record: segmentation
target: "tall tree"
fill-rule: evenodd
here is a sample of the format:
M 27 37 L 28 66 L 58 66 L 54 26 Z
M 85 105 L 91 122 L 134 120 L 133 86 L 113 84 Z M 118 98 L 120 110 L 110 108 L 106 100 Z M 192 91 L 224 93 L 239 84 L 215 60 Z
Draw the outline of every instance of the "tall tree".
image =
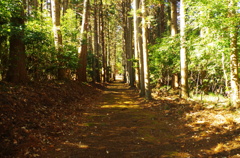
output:
M 63 17 L 66 12 L 68 8 L 69 4 L 69 0 L 62 0 L 62 11 Z
M 149 64 L 148 57 L 147 40 L 147 32 L 146 28 L 147 30 L 146 21 L 146 15 L 145 0 L 142 0 L 142 38 L 143 44 L 142 42 L 143 52 L 143 60 L 144 74 L 144 78 L 145 94 L 145 98 L 149 100 L 150 98 L 151 100 L 151 91 L 150 87 L 149 70 Z
M 81 82 L 86 82 L 87 80 L 87 70 L 86 72 L 87 64 L 87 32 L 88 22 L 89 0 L 84 0 L 84 6 L 82 18 L 82 22 L 80 36 L 81 36 L 80 41 L 80 46 L 78 50 L 79 57 L 77 73 L 78 79 Z
M 177 24 L 177 0 L 170 0 L 171 10 L 171 36 L 173 36 L 173 37 L 178 33 Z
M 26 63 L 25 45 L 23 40 L 24 38 L 24 30 L 25 26 L 24 17 L 24 2 L 20 2 L 16 0 L 14 0 L 13 4 L 15 5 L 11 14 L 11 25 L 12 23 L 11 30 L 11 35 L 9 40 L 10 46 L 10 50 L 9 57 L 10 63 L 9 68 L 7 74 L 7 80 L 11 82 L 15 82 L 17 83 L 22 82 L 26 82 L 28 78 L 27 76 Z
M 124 60 L 125 74 L 126 76 L 124 77 L 127 83 L 132 87 L 134 87 L 134 75 L 133 64 L 132 57 L 133 59 L 132 41 L 132 19 L 129 15 L 131 4 L 130 0 L 128 0 L 122 3 L 123 24 L 124 36 L 124 38 L 123 48 L 124 52 L 123 57 L 124 55 Z
M 185 20 L 185 2 L 184 0 L 180 0 L 180 37 L 181 43 L 180 56 L 181 74 L 181 97 L 183 98 L 187 98 L 189 97 L 188 86 L 188 66 L 187 59 L 186 42 L 186 38 L 185 31 L 186 27 Z
M 107 60 L 106 56 L 105 41 L 105 26 L 104 15 L 103 0 L 100 0 L 99 18 L 99 25 L 100 39 L 102 55 L 102 82 L 106 82 L 107 76 L 106 77 L 107 73 Z
M 98 10 L 97 0 L 94 0 L 94 19 L 93 17 L 94 23 L 93 21 L 94 29 L 94 45 L 93 50 L 94 54 L 93 65 L 93 81 L 101 82 L 100 81 L 100 74 L 99 70 L 100 66 L 99 61 L 99 39 L 98 41 L 99 34 L 98 23 L 99 25 L 98 20 L 98 13 L 97 8 Z
M 139 44 L 139 18 L 137 12 L 139 8 L 139 0 L 133 0 L 133 15 L 134 13 L 133 17 L 134 33 L 134 50 L 135 66 L 135 75 L 136 87 L 139 88 L 140 88 L 140 79 L 139 62 L 139 57 L 140 51 L 138 46 Z
M 237 6 L 237 1 L 235 0 L 229 0 L 229 18 L 233 18 L 231 20 L 231 24 L 229 28 L 230 38 L 230 51 L 231 49 L 230 60 L 231 78 L 231 101 L 234 107 L 238 108 L 239 107 L 238 103 L 239 95 L 239 85 L 238 66 L 238 46 L 237 42 L 238 40 L 239 22 L 236 23 L 236 19 L 235 21 L 236 15 L 236 10 L 233 8 Z
M 176 36 L 178 32 L 177 17 L 177 0 L 170 0 L 171 16 L 171 36 L 174 37 Z M 174 88 L 178 88 L 179 86 L 179 81 L 178 74 L 176 73 L 172 75 L 172 87 Z
M 52 18 L 53 28 L 54 38 L 55 50 L 58 56 L 59 65 L 58 70 L 58 79 L 63 80 L 61 79 L 66 79 L 68 78 L 67 71 L 64 67 L 63 56 L 63 48 L 61 28 L 60 17 L 61 19 L 60 12 L 60 1 L 58 0 L 52 0 L 51 2 Z

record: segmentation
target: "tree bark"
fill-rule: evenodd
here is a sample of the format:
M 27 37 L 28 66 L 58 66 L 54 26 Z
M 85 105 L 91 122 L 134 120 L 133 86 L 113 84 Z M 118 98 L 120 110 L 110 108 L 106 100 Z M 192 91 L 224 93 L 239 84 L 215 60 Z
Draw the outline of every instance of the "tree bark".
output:
M 98 38 L 99 34 L 98 29 L 98 19 L 97 4 L 97 0 L 94 0 L 94 45 L 93 49 L 94 48 L 93 67 L 93 82 L 98 81 L 96 82 L 100 82 L 99 64 L 99 47 Z
M 58 79 L 60 80 L 69 79 L 69 75 L 68 70 L 63 66 L 65 66 L 63 61 L 64 59 L 62 50 L 63 52 L 62 45 L 62 35 L 61 31 L 60 14 L 60 4 L 59 0 L 53 0 L 51 1 L 52 13 L 53 30 L 54 36 L 54 40 L 55 48 L 58 58 L 59 63 L 58 72 Z
M 101 28 L 100 26 L 101 39 L 101 43 L 102 59 L 102 81 L 103 83 L 106 82 L 107 76 L 106 77 L 107 73 L 106 71 L 107 67 L 106 53 L 105 48 L 105 32 L 104 34 L 105 26 L 104 20 L 103 7 L 103 2 L 104 1 L 100 0 L 100 16 L 99 14 L 100 18 L 99 16 L 100 20 L 100 22 Z
M 129 15 L 131 4 L 129 0 L 125 2 L 124 2 L 122 6 L 123 10 L 123 19 L 124 37 L 124 58 L 125 58 L 124 62 L 126 74 L 125 79 L 128 84 L 132 87 L 134 87 L 134 75 L 133 64 L 132 57 L 133 59 L 132 41 L 132 19 Z
M 9 60 L 10 63 L 9 68 L 7 74 L 7 80 L 10 82 L 18 83 L 23 82 L 27 82 L 28 80 L 26 66 L 26 62 L 25 45 L 23 40 L 24 38 L 24 30 L 25 26 L 24 17 L 24 4 L 15 3 L 18 4 L 20 9 L 12 13 L 11 21 L 12 25 L 11 35 L 9 40 L 10 46 Z
M 147 100 L 151 99 L 151 91 L 150 87 L 149 70 L 149 64 L 148 57 L 147 40 L 147 33 L 146 28 L 147 30 L 146 23 L 146 15 L 145 0 L 142 0 L 142 38 L 143 44 L 142 42 L 143 52 L 143 59 L 144 75 L 144 79 L 145 93 L 145 97 Z
M 87 36 L 88 18 L 88 14 L 89 0 L 84 0 L 84 6 L 82 18 L 82 22 L 80 34 L 81 35 L 80 42 L 80 47 L 78 49 L 79 59 L 78 63 L 78 67 L 77 71 L 78 81 L 82 82 L 86 82 L 87 80 L 87 69 L 86 71 L 87 65 Z
M 171 10 L 171 36 L 174 37 L 176 36 L 178 32 L 177 25 L 177 0 L 170 0 Z M 176 73 L 172 75 L 173 80 L 172 81 L 172 85 L 173 89 L 175 89 L 179 87 L 179 82 L 178 73 L 177 75 Z
M 180 37 L 181 43 L 180 56 L 181 74 L 181 97 L 186 99 L 187 98 L 189 97 L 188 86 L 188 71 L 187 56 L 186 45 L 185 28 L 185 4 L 184 0 L 181 0 L 180 3 Z
M 178 32 L 177 25 L 177 0 L 172 0 L 170 1 L 171 5 L 171 36 L 173 36 L 174 37 L 177 33 Z
M 232 19 L 231 24 L 229 29 L 230 35 L 230 48 L 231 52 L 230 57 L 230 61 L 231 79 L 231 102 L 233 107 L 238 108 L 240 107 L 238 104 L 239 94 L 239 87 L 238 66 L 238 42 L 237 44 L 238 38 L 238 24 Z M 237 3 L 233 1 L 235 0 L 230 0 L 229 6 L 230 10 L 229 13 L 229 17 L 231 18 L 236 15 L 236 10 L 231 8 L 237 5 Z
M 66 12 L 68 8 L 69 2 L 69 0 L 63 0 L 62 3 L 62 13 L 63 17 Z
M 136 86 L 139 90 L 140 88 L 140 79 L 139 62 L 139 55 L 140 53 L 138 45 L 139 45 L 139 18 L 137 14 L 137 10 L 139 9 L 139 0 L 133 0 L 133 3 L 134 7 L 133 5 L 134 13 L 133 19 L 134 31 L 134 50 L 135 66 L 135 76 Z

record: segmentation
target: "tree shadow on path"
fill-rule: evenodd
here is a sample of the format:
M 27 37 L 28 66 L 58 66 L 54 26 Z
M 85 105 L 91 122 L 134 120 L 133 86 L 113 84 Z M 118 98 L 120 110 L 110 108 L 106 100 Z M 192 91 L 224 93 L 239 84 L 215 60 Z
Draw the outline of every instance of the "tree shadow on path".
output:
M 44 156 L 56 155 L 60 157 L 69 157 L 73 158 L 84 157 L 108 157 L 112 158 L 119 157 L 137 157 L 195 157 L 218 157 L 234 155 L 238 154 L 239 148 L 237 147 L 227 151 L 222 149 L 215 149 L 219 144 L 234 140 L 239 133 L 239 130 L 237 130 L 221 134 L 212 133 L 204 136 L 202 135 L 205 131 L 204 126 L 195 130 L 189 126 L 187 126 L 188 122 L 183 117 L 186 111 L 190 111 L 190 104 L 186 104 L 164 100 L 148 102 L 138 96 L 135 90 L 131 89 L 123 83 L 119 82 L 115 82 L 108 85 L 103 95 L 102 101 L 91 110 L 83 114 L 83 118 L 77 129 L 73 132 L 74 137 L 67 137 L 60 142 L 58 146 L 59 151 L 54 150 L 49 152 Z M 182 112 L 179 107 L 184 107 Z M 213 150 L 218 150 L 220 151 L 210 152 Z

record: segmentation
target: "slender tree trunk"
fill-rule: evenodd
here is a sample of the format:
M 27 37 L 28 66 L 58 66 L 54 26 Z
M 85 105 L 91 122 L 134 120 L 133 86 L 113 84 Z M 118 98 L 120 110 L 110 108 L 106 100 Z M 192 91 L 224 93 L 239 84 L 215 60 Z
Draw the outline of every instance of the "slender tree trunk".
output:
M 94 64 L 93 62 L 95 69 L 92 71 L 94 71 L 95 81 L 99 82 L 101 81 L 100 77 L 99 64 L 99 39 L 98 41 L 99 37 L 98 39 L 99 35 L 98 19 L 97 4 L 97 0 L 94 0 Z
M 89 0 L 84 0 L 84 6 L 82 18 L 82 22 L 80 34 L 81 34 L 80 43 L 80 47 L 78 49 L 79 59 L 78 63 L 78 67 L 77 71 L 78 81 L 82 82 L 86 82 L 87 80 L 87 69 L 86 71 L 87 65 L 87 34 L 88 20 Z
M 133 37 L 132 35 L 132 31 L 133 31 L 132 27 L 133 21 L 132 23 L 132 18 L 128 17 L 128 44 L 129 42 L 128 47 L 128 65 L 129 79 L 130 83 L 128 84 L 132 87 L 134 87 L 134 76 L 133 61 L 133 56 L 132 41 Z
M 186 46 L 185 23 L 185 4 L 184 0 L 180 0 L 180 29 L 181 43 L 180 56 L 181 74 L 181 97 L 186 99 L 187 98 L 189 97 L 188 86 L 188 72 L 187 57 Z
M 177 25 L 177 0 L 172 0 L 170 1 L 171 5 L 171 36 L 174 37 L 176 36 L 178 32 Z M 172 81 L 172 87 L 175 89 L 179 87 L 179 81 L 178 74 L 176 73 L 172 75 L 173 80 Z
M 170 1 L 171 5 L 171 35 L 172 37 L 176 36 L 177 32 L 178 34 L 177 23 L 177 0 L 172 0 Z
M 24 29 L 19 29 L 21 28 L 25 28 L 24 25 L 24 2 L 21 4 L 16 2 L 17 5 L 18 3 L 19 9 L 20 10 L 16 10 L 12 15 L 11 19 L 12 27 L 11 34 L 9 41 L 10 45 L 9 61 L 10 63 L 9 68 L 7 74 L 7 79 L 8 81 L 16 83 L 25 82 L 28 80 L 26 66 L 26 58 L 24 40 L 23 42 L 24 36 Z M 19 30 L 17 33 L 16 30 Z
M 104 34 L 105 26 L 104 21 L 103 8 L 103 4 L 102 0 L 100 0 L 100 24 L 101 22 L 100 26 L 101 25 L 100 29 L 101 35 L 101 42 L 102 58 L 102 81 L 103 83 L 106 82 L 107 75 L 106 71 L 107 65 L 106 55 L 105 46 L 105 32 Z
M 146 13 L 145 4 L 145 0 L 142 0 L 142 35 L 143 45 L 142 43 L 143 51 L 143 60 L 144 74 L 145 94 L 145 98 L 149 100 L 150 98 L 151 100 L 151 91 L 150 87 L 149 70 L 149 64 L 148 57 L 147 40 L 147 36 L 146 29 L 147 31 L 146 22 Z
M 123 13 L 123 19 L 124 37 L 124 58 L 125 58 L 124 62 L 123 66 L 124 65 L 126 73 L 125 79 L 128 84 L 132 87 L 134 87 L 134 83 L 133 64 L 132 57 L 133 59 L 132 41 L 132 19 L 129 15 L 131 4 L 129 0 L 125 2 L 124 2 L 122 6 Z
M 137 14 L 137 10 L 139 9 L 139 0 L 133 0 L 133 4 L 134 14 L 133 18 L 134 22 L 133 21 L 134 27 L 134 49 L 135 65 L 135 76 L 136 86 L 139 90 L 140 88 L 140 79 L 139 62 L 139 54 L 140 54 L 138 46 L 139 42 L 139 18 Z
M 222 67 L 224 75 L 225 83 L 225 89 L 228 93 L 229 91 L 228 83 L 228 79 L 227 72 L 225 66 L 225 55 L 223 51 L 222 54 Z
M 69 2 L 69 0 L 63 0 L 62 3 L 62 11 L 63 17 L 66 12 L 68 8 Z
M 239 87 L 238 66 L 238 42 L 237 44 L 238 38 L 238 34 L 239 28 L 238 30 L 238 25 L 232 18 L 232 22 L 229 29 L 230 35 L 230 46 L 231 52 L 230 57 L 230 61 L 231 79 L 231 100 L 233 107 L 238 108 L 240 107 L 238 104 L 239 94 Z M 233 10 L 232 7 L 236 6 L 237 4 L 234 0 L 230 0 L 229 7 L 230 8 L 229 15 L 230 18 L 234 16 L 235 16 L 236 12 L 234 8 Z
M 143 56 L 143 41 L 142 34 L 142 30 L 139 25 L 139 37 L 138 42 L 139 58 L 139 62 L 140 78 L 140 96 L 143 97 L 145 96 L 145 89 L 144 74 L 145 74 L 144 69 L 144 65 L 143 61 L 144 63 Z
M 62 52 L 63 54 L 62 37 L 60 19 L 60 5 L 59 0 L 53 0 L 51 1 L 52 13 L 53 31 L 54 35 L 54 39 L 55 49 L 58 56 L 59 65 L 58 70 L 58 79 L 62 80 L 65 79 L 69 79 L 68 72 L 66 68 L 65 67 L 63 60 L 64 58 Z

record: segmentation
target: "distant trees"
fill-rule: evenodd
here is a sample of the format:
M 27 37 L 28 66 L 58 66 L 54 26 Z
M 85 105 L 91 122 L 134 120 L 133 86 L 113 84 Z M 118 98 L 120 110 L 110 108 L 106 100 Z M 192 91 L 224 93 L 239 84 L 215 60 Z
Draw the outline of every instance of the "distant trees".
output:
M 231 98 L 231 102 L 234 107 L 237 107 L 239 96 L 239 91 L 238 56 L 238 44 L 235 42 L 239 41 L 238 35 L 239 25 L 239 15 L 237 11 L 239 9 L 239 5 L 237 1 L 225 0 L 220 2 L 216 0 L 210 1 L 201 0 L 197 1 L 189 0 L 179 1 L 169 0 L 170 4 L 171 12 L 166 9 L 165 12 L 167 17 L 171 17 L 171 24 L 166 26 L 170 32 L 166 31 L 164 36 L 157 39 L 156 43 L 150 46 L 151 61 L 150 63 L 152 75 L 152 83 L 155 84 L 166 85 L 170 87 L 180 73 L 181 79 L 181 97 L 188 98 L 187 91 L 192 94 L 209 93 L 216 93 L 224 95 L 230 94 Z M 173 14 L 176 6 L 179 8 L 179 15 L 180 23 L 175 30 L 174 28 L 175 18 Z M 176 52 L 181 52 L 181 60 L 177 59 L 177 55 Z M 182 4 L 185 4 L 185 9 L 183 10 Z M 185 10 L 185 20 L 182 19 L 184 14 Z M 174 34 L 180 30 L 180 34 Z M 181 67 L 181 74 L 179 71 L 179 67 Z M 188 86 L 189 91 L 187 89 Z
M 76 1 L 62 0 L 39 1 L 35 0 L 23 2 L 19 0 L 12 1 L 8 0 L 1 0 L 0 5 L 0 79 L 15 82 L 37 81 L 58 79 L 77 80 L 81 82 L 109 82 L 115 79 L 115 74 L 120 73 L 124 75 L 124 80 L 132 87 L 137 87 L 141 96 L 151 99 L 151 89 L 157 87 L 163 87 L 168 90 L 172 88 L 176 90 L 180 89 L 181 97 L 186 98 L 194 94 L 215 93 L 226 95 L 230 94 L 231 104 L 238 108 L 239 90 L 238 58 L 239 34 L 239 2 L 235 0 L 212 1 L 200 0 L 173 0 L 155 1 L 135 0 L 117 1 L 95 0 L 91 1 L 87 0 Z

